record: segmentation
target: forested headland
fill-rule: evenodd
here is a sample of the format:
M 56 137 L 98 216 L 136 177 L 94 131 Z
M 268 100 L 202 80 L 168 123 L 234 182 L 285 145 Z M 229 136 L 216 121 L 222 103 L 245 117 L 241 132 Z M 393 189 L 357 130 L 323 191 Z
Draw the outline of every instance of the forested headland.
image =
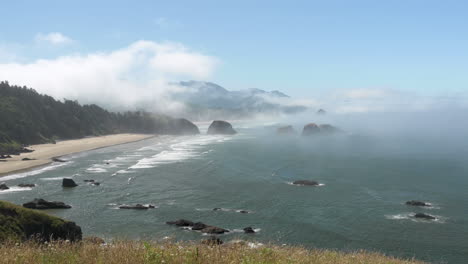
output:
M 173 118 L 168 116 L 141 111 L 110 112 L 94 104 L 81 105 L 76 101 L 64 99 L 63 101 L 57 100 L 50 96 L 39 93 L 32 88 L 16 86 L 4 81 L 0 83 L 0 154 L 8 154 L 17 153 L 25 145 L 45 143 L 52 143 L 57 140 L 74 139 L 92 136 L 120 133 L 176 134 L 199 134 L 198 128 L 188 120 Z

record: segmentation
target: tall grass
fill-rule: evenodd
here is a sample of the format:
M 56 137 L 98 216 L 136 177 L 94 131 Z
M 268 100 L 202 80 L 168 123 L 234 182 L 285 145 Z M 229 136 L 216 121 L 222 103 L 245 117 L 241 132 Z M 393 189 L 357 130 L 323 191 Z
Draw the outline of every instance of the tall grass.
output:
M 232 244 L 213 246 L 191 243 L 173 243 L 126 241 L 118 241 L 108 245 L 101 245 L 89 242 L 76 243 L 56 242 L 45 244 L 39 244 L 31 242 L 21 243 L 5 243 L 0 246 L 0 263 L 45 263 L 49 264 L 68 263 L 86 264 L 91 263 L 116 264 L 126 263 L 130 264 L 145 263 L 194 263 L 198 264 L 239 263 L 250 264 L 290 263 L 333 264 L 337 263 L 344 264 L 366 263 L 373 264 L 384 264 L 423 263 L 412 260 L 402 260 L 380 254 L 361 251 L 352 253 L 345 253 L 328 250 L 311 250 L 298 247 L 289 247 L 269 245 L 256 248 L 252 248 L 245 244 Z

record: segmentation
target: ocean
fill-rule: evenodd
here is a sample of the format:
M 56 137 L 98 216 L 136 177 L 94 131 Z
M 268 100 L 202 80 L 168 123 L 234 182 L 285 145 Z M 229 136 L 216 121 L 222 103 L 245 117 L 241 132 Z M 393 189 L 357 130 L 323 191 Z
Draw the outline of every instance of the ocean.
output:
M 74 221 L 81 226 L 85 236 L 98 236 L 108 239 L 181 240 L 199 240 L 207 237 L 201 233 L 168 225 L 166 221 L 186 219 L 226 228 L 232 231 L 219 237 L 225 241 L 239 239 L 251 241 L 350 251 L 363 249 L 400 257 L 419 259 L 435 263 L 465 263 L 468 259 L 468 148 L 462 132 L 443 140 L 437 132 L 426 137 L 416 133 L 380 133 L 378 128 L 371 132 L 343 124 L 345 132 L 337 135 L 306 137 L 300 136 L 301 125 L 296 125 L 297 135 L 276 135 L 274 125 L 235 121 L 234 126 L 240 132 L 235 135 L 160 136 L 142 141 L 65 156 L 67 163 L 55 163 L 27 172 L 1 177 L 0 181 L 12 186 L 22 183 L 36 183 L 34 188 L 15 188 L 0 192 L 0 199 L 22 204 L 36 198 L 65 202 L 74 208 L 65 210 L 47 210 L 48 213 Z M 142 210 L 118 210 L 119 204 L 154 204 L 156 209 Z M 433 204 L 428 209 L 404 205 L 407 200 L 422 200 Z M 63 189 L 60 182 L 63 177 L 73 178 L 80 186 L 70 189 Z M 297 186 L 290 183 L 296 180 L 316 180 L 321 186 Z M 437 217 L 432 221 L 415 219 L 411 216 L 419 211 Z M 256 230 L 256 234 L 244 234 L 242 229 L 249 226 Z M 102 183 L 99 187 L 85 183 L 86 178 Z

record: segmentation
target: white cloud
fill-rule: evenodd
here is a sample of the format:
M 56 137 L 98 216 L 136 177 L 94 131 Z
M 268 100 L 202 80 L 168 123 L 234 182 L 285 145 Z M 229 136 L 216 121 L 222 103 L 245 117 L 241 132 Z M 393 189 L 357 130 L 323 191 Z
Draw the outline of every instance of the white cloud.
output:
M 35 39 L 36 42 L 41 43 L 46 43 L 54 45 L 62 45 L 72 43 L 73 41 L 72 39 L 59 32 L 50 32 L 52 33 L 43 34 L 45 33 L 40 33 L 36 34 Z
M 373 99 L 384 98 L 395 95 L 394 94 L 394 92 L 387 89 L 372 88 L 362 88 L 358 89 L 352 89 L 341 92 L 341 96 L 351 99 Z
M 170 81 L 189 78 L 202 79 L 209 78 L 216 68 L 219 62 L 216 58 L 198 53 L 190 50 L 183 45 L 171 43 L 159 43 L 148 41 L 137 41 L 127 47 L 109 52 L 101 52 L 82 55 L 76 55 L 64 56 L 48 60 L 43 59 L 28 63 L 6 63 L 0 64 L 0 80 L 8 80 L 11 84 L 24 85 L 34 88 L 39 92 L 47 94 L 59 99 L 75 99 L 82 103 L 96 103 L 112 109 L 131 109 L 152 107 L 148 110 L 156 110 L 172 113 L 177 111 L 184 106 L 169 99 L 171 90 L 180 88 L 168 85 Z

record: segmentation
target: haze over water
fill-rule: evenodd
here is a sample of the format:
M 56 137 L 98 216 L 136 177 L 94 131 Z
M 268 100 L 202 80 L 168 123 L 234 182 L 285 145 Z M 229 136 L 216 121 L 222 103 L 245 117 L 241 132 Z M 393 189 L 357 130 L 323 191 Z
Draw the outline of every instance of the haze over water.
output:
M 363 249 L 379 251 L 391 255 L 409 257 L 436 262 L 462 263 L 468 256 L 466 241 L 468 234 L 467 187 L 468 145 L 464 138 L 466 131 L 461 124 L 449 126 L 450 118 L 445 121 L 438 120 L 431 130 L 426 125 L 431 122 L 427 119 L 414 119 L 413 126 L 388 116 L 384 119 L 368 118 L 325 117 L 312 118 L 319 121 L 332 121 L 345 130 L 344 134 L 306 138 L 299 136 L 304 121 L 295 123 L 296 135 L 276 135 L 274 125 L 256 122 L 235 122 L 234 126 L 240 133 L 233 136 L 216 136 L 206 135 L 175 137 L 163 136 L 134 143 L 111 147 L 64 157 L 71 162 L 55 164 L 33 171 L 0 178 L 10 186 L 22 183 L 34 183 L 39 185 L 31 190 L 14 188 L 0 193 L 0 199 L 22 204 L 35 198 L 62 201 L 74 207 L 68 210 L 50 210 L 49 213 L 77 222 L 83 229 L 84 235 L 95 235 L 107 238 L 130 238 L 160 240 L 168 237 L 175 240 L 198 240 L 203 238 L 203 234 L 170 226 L 164 222 L 183 218 L 226 228 L 233 231 L 220 237 L 224 240 L 239 239 L 261 242 L 347 250 Z M 118 204 L 155 204 L 157 209 L 143 210 L 118 210 Z M 324 185 L 318 187 L 296 186 L 290 182 L 301 179 L 316 180 Z M 430 201 L 432 208 L 421 208 L 406 206 L 404 201 L 413 200 Z M 80 185 L 72 189 L 61 189 L 62 177 L 71 177 Z M 415 220 L 411 214 L 422 212 L 438 217 L 435 221 Z M 242 233 L 242 227 L 253 226 L 258 232 L 252 235 Z M 101 182 L 101 186 L 92 186 L 84 183 L 85 178 Z M 248 210 L 249 214 L 242 214 L 237 210 Z

